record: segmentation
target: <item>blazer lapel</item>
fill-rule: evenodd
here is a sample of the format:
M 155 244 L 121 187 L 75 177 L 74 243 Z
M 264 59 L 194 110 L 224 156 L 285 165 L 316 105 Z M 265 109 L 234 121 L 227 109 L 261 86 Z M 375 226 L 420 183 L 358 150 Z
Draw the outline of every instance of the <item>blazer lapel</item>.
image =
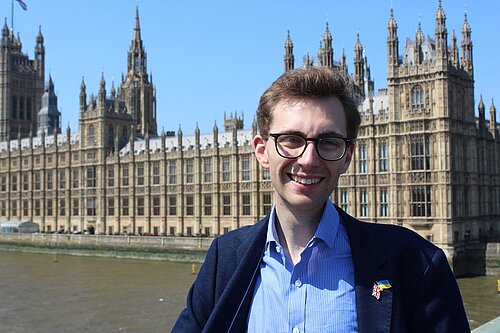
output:
M 211 315 L 203 331 L 204 332 L 242 332 L 246 331 L 247 318 L 255 284 L 255 279 L 261 260 L 266 237 L 267 223 L 268 219 L 265 218 L 249 230 L 244 236 L 245 238 L 236 250 L 237 262 L 235 270 Z M 224 260 L 224 258 L 219 258 L 219 260 Z
M 378 298 L 372 295 L 376 281 L 387 280 L 392 284 L 395 280 L 393 275 L 383 270 L 383 266 L 386 260 L 384 251 L 377 241 L 376 237 L 363 227 L 363 223 L 351 217 L 341 210 L 337 208 L 341 217 L 341 220 L 347 231 L 350 243 L 355 275 L 355 284 L 356 302 L 358 322 L 358 329 L 360 333 L 367 332 L 390 332 L 393 297 L 393 288 L 381 290 Z

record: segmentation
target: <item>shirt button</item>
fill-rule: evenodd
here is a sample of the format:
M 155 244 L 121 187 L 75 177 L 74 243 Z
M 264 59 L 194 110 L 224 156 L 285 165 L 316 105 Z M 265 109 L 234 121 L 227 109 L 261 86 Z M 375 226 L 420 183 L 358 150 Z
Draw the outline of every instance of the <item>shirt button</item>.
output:
M 295 282 L 295 286 L 297 287 L 301 287 L 302 283 L 300 279 L 297 279 Z M 299 332 L 298 329 L 297 327 L 297 332 Z
M 294 327 L 292 331 L 292 333 L 300 333 L 300 331 L 298 327 Z
M 276 246 L 276 251 L 278 254 L 282 251 L 281 250 L 279 246 Z

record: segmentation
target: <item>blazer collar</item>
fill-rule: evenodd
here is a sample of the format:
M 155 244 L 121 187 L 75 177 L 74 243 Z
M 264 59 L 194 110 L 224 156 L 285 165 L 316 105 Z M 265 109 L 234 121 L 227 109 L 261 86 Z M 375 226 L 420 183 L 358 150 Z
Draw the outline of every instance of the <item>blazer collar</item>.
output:
M 355 275 L 355 282 L 356 304 L 358 320 L 358 329 L 360 333 L 365 332 L 389 332 L 391 324 L 392 304 L 394 287 L 381 291 L 379 299 L 372 295 L 376 282 L 382 280 L 387 280 L 394 286 L 394 275 L 384 269 L 386 258 L 385 250 L 379 242 L 376 235 L 372 234 L 373 228 L 366 228 L 365 223 L 359 221 L 352 217 L 336 206 L 343 224 L 347 231 L 350 243 Z

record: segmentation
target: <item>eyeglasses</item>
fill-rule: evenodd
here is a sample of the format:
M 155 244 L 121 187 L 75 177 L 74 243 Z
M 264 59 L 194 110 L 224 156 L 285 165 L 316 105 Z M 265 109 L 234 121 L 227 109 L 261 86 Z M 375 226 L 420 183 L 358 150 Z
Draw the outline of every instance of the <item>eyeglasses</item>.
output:
M 321 138 L 306 138 L 298 134 L 278 133 L 270 133 L 269 135 L 275 139 L 275 144 L 276 150 L 280 156 L 289 159 L 293 159 L 298 158 L 303 155 L 307 147 L 307 142 L 311 141 L 313 142 L 317 153 L 320 158 L 327 161 L 336 161 L 343 158 L 347 150 L 348 145 L 352 143 L 351 139 L 333 135 Z

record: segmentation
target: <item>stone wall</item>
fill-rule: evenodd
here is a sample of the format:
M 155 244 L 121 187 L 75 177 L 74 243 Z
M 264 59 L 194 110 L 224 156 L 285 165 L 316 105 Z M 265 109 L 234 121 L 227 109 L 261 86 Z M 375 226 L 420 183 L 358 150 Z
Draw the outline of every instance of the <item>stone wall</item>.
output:
M 68 234 L 44 234 L 0 233 L 0 248 L 4 250 L 12 250 L 19 251 L 61 253 L 79 255 L 109 256 L 113 257 L 157 259 L 183 261 L 202 261 L 211 243 L 214 238 L 174 237 L 132 236 L 112 236 Z
M 452 262 L 455 275 L 459 277 L 467 276 L 490 275 L 496 275 L 500 274 L 500 242 L 471 242 L 456 251 Z

